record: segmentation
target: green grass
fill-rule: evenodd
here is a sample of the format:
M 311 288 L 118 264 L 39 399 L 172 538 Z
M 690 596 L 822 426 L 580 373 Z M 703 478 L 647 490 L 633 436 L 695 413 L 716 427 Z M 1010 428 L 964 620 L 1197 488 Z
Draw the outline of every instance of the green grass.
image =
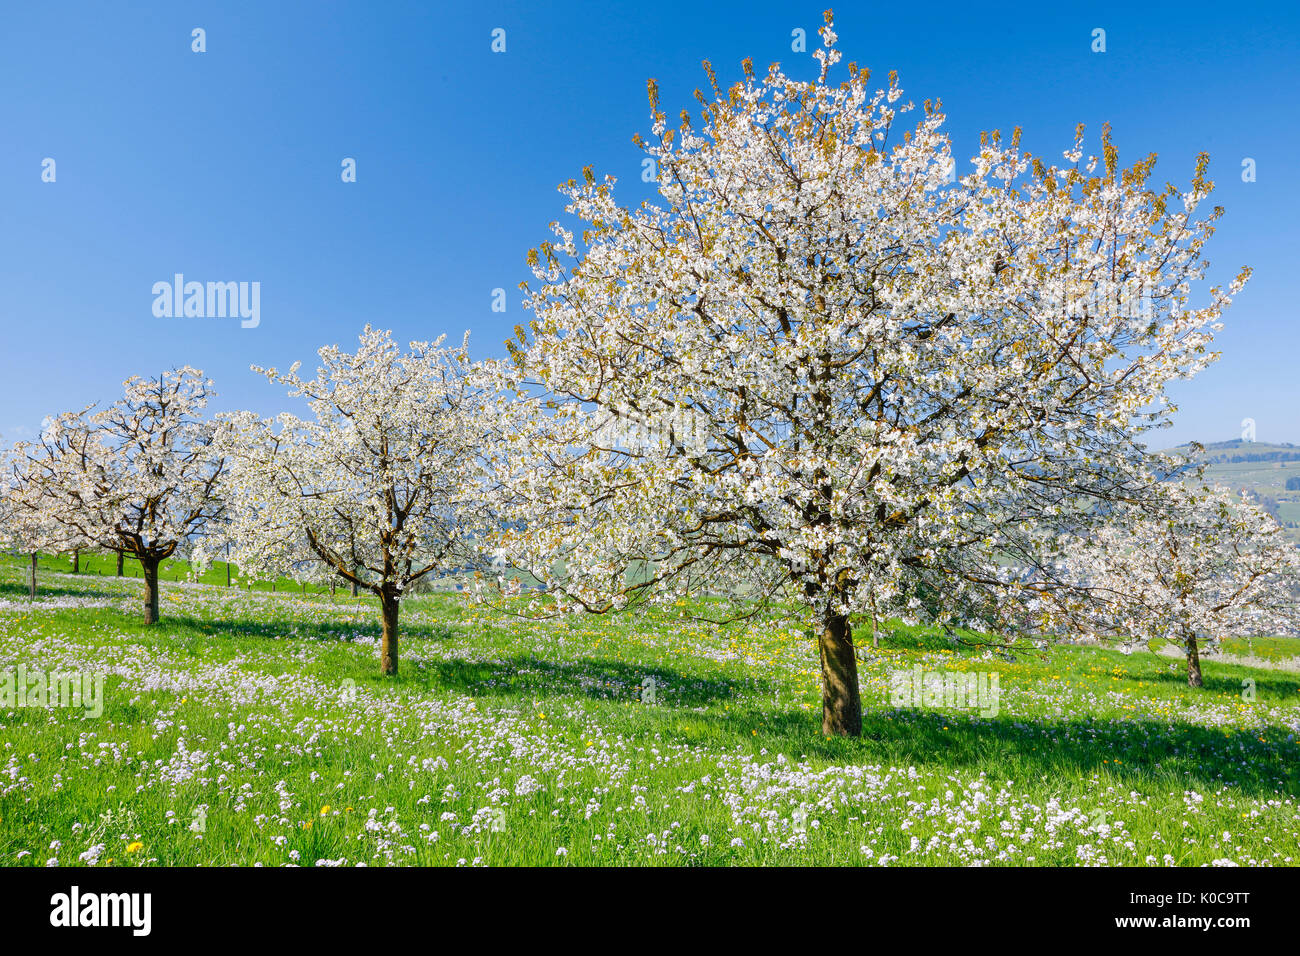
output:
M 160 577 L 163 581 L 177 583 L 192 581 L 225 587 L 227 581 L 227 564 L 223 561 L 214 561 L 201 575 L 192 578 L 188 561 L 168 560 L 160 564 Z M 270 592 L 292 591 L 302 593 L 303 585 L 291 578 L 283 577 L 273 581 L 241 581 L 237 567 L 230 564 L 230 578 L 232 585 L 247 590 Z M 79 574 L 91 577 L 115 577 L 117 573 L 117 557 L 112 554 L 82 553 L 79 560 Z M 40 554 L 38 558 L 38 585 L 44 572 L 72 574 L 73 558 L 71 554 L 52 555 Z M 25 580 L 30 566 L 30 558 L 18 559 L 6 555 L 5 560 L 20 569 L 18 579 L 0 582 L 0 588 L 12 593 L 19 591 L 27 595 Z M 123 563 L 123 576 L 142 580 L 143 572 L 137 559 L 127 556 Z M 306 593 L 328 594 L 330 590 L 328 586 L 307 584 Z
M 161 626 L 138 624 L 139 580 L 107 576 L 45 573 L 37 603 L 26 600 L 21 559 L 0 558 L 0 667 L 106 674 L 102 716 L 68 708 L 0 708 L 0 865 L 197 865 L 318 863 L 543 865 L 906 864 L 1295 864 L 1300 840 L 1300 674 L 1205 661 L 1206 688 L 1187 689 L 1180 660 L 1073 646 L 1020 649 L 1005 657 L 917 628 L 891 627 L 878 651 L 861 647 L 865 735 L 853 740 L 821 737 L 816 651 L 800 626 L 772 619 L 724 630 L 693 621 L 690 605 L 635 615 L 539 622 L 471 605 L 459 594 L 430 594 L 405 602 L 400 677 L 379 677 L 374 599 L 164 583 Z M 928 670 L 997 673 L 1001 692 L 998 713 L 893 706 L 890 674 L 919 664 Z M 1283 638 L 1254 642 L 1256 655 L 1289 657 Z M 654 678 L 654 702 L 640 699 L 647 678 Z
M 1240 656 L 1252 655 L 1266 660 L 1279 662 L 1292 661 L 1300 657 L 1300 640 L 1286 637 L 1256 637 L 1251 639 L 1235 638 L 1224 640 L 1224 649 L 1228 654 Z

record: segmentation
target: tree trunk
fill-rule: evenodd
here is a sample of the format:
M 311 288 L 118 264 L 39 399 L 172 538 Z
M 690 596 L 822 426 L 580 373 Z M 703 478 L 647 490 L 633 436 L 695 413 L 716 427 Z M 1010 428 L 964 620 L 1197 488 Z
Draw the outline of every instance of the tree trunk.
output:
M 153 625 L 159 622 L 159 584 L 158 575 L 159 563 L 158 559 L 150 557 L 141 557 L 140 561 L 142 568 L 145 585 L 144 606 L 144 624 Z
M 1196 635 L 1189 632 L 1186 637 L 1188 668 L 1187 678 L 1188 686 L 1194 688 L 1204 687 L 1200 663 Z
M 861 710 L 860 691 L 850 623 L 847 616 L 828 612 L 824 620 L 819 642 L 822 676 L 823 704 L 822 733 L 829 736 L 861 736 Z
M 118 551 L 116 557 L 116 576 L 119 577 L 123 576 L 124 566 L 124 551 Z
M 76 574 L 80 573 L 80 553 L 79 549 L 74 549 L 72 561 L 72 573 Z
M 400 601 L 394 594 L 382 593 L 381 598 L 382 625 L 381 672 L 385 675 L 396 675 L 398 670 L 398 624 Z
M 352 580 L 351 585 L 351 597 L 358 597 L 358 587 L 356 582 Z
M 32 552 L 30 557 L 31 561 L 30 597 L 34 600 L 37 595 L 37 570 L 38 556 L 37 552 Z

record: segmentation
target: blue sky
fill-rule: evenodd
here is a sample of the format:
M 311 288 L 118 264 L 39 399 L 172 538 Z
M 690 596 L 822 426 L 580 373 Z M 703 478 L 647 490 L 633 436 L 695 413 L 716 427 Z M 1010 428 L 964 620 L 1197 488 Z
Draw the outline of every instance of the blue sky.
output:
M 421 4 L 417 3 L 44 3 L 7 6 L 0 20 L 0 433 L 7 441 L 32 434 L 46 415 L 118 396 L 122 379 L 188 362 L 217 380 L 217 409 L 248 407 L 268 415 L 286 406 L 284 394 L 247 370 L 249 365 L 311 364 L 319 344 L 352 342 L 365 322 L 392 329 L 401 340 L 470 333 L 475 354 L 504 354 L 501 342 L 523 320 L 517 284 L 528 276 L 523 257 L 563 212 L 555 185 L 589 165 L 620 178 L 619 196 L 629 204 L 647 196 L 631 134 L 648 131 L 646 78 L 657 78 L 668 113 L 691 106 L 705 56 L 729 84 L 746 56 L 810 77 L 812 60 L 791 50 L 791 30 L 806 29 L 812 50 L 825 3 L 666 3 Z M 1294 124 L 1300 76 L 1300 10 L 1291 4 L 842 4 L 835 9 L 841 50 L 881 78 L 896 68 L 909 99 L 942 98 L 959 160 L 974 153 L 980 129 L 1024 127 L 1024 147 L 1055 160 L 1081 121 L 1095 134 L 1109 120 L 1124 161 L 1157 151 L 1157 178 L 1187 184 L 1196 152 L 1208 149 L 1225 217 L 1211 245 L 1212 277 L 1223 278 L 1250 263 L 1256 275 L 1227 316 L 1218 365 L 1173 392 L 1183 410 L 1164 443 L 1237 438 L 1243 417 L 1256 419 L 1259 440 L 1300 442 L 1298 215 L 1300 211 L 1300 137 Z M 235 318 L 155 318 L 152 285 L 179 272 L 189 280 L 261 282 L 261 323 L 245 330 Z M 357 183 L 340 181 L 344 157 L 357 160 Z M 494 288 L 507 289 L 507 312 L 491 311 Z M 1106 29 L 1106 53 L 1090 51 L 1094 28 Z M 191 52 L 193 28 L 206 30 L 206 53 Z M 1241 182 L 1241 162 L 1255 159 L 1257 180 Z M 506 52 L 490 50 L 495 28 L 506 30 Z M 55 159 L 56 182 L 41 181 L 45 158 Z

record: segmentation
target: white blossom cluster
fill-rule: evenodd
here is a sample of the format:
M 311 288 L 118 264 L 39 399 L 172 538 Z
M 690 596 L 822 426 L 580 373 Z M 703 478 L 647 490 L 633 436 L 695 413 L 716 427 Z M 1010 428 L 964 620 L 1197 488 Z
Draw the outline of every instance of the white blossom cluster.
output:
M 286 412 L 269 421 L 246 411 L 223 416 L 216 442 L 230 462 L 223 485 L 229 505 L 223 530 L 209 542 L 213 549 L 225 549 L 244 574 L 263 576 L 290 573 L 302 580 L 343 580 L 377 594 L 383 607 L 385 671 L 396 669 L 397 616 L 401 599 L 414 583 L 452 568 L 477 566 L 490 512 L 483 492 L 480 450 L 489 440 L 484 409 L 491 396 L 481 373 L 468 358 L 465 344 L 456 350 L 443 349 L 440 342 L 413 342 L 403 351 L 386 332 L 365 327 L 355 354 L 330 346 L 318 350 L 322 365 L 314 379 L 299 378 L 297 363 L 283 375 L 274 369 L 254 369 L 306 400 L 313 417 L 304 419 Z
M 560 187 L 582 232 L 555 223 L 554 240 L 529 255 L 539 285 L 528 294 L 535 321 L 518 331 L 503 383 L 515 389 L 513 441 L 496 453 L 503 512 L 511 517 L 499 553 L 547 580 L 548 590 L 576 609 L 602 610 L 699 591 L 794 598 L 820 623 L 859 614 L 1006 623 L 1023 616 L 1023 579 L 1011 566 L 1036 567 L 1060 530 L 1102 523 L 1105 504 L 1147 492 L 1156 484 L 1141 435 L 1166 420 L 1164 386 L 1205 366 L 1221 312 L 1247 273 L 1194 309 L 1189 288 L 1206 268 L 1200 252 L 1220 212 L 1196 216 L 1209 190 L 1203 157 L 1187 192 L 1148 187 L 1153 158 L 1120 169 L 1107 131 L 1102 158 L 1083 156 L 1081 129 L 1062 166 L 1048 166 L 995 135 L 986 138 L 967 175 L 949 183 L 952 158 L 937 104 L 899 138 L 902 116 L 912 110 L 895 79 L 872 93 L 866 72 L 851 64 L 844 83 L 827 79 L 839 56 L 827 23 L 818 81 L 801 83 L 774 67 L 707 98 L 701 116 L 671 128 L 650 85 L 656 142 L 642 143 L 659 171 L 660 204 L 625 208 L 614 199 L 614 180 L 591 174 Z M 608 421 L 662 421 L 654 443 L 609 441 Z M 1126 302 L 1134 285 L 1144 290 L 1142 310 Z
M 146 621 L 157 621 L 157 572 L 159 563 L 185 549 L 219 517 L 223 508 L 218 489 L 226 464 L 213 445 L 214 426 L 200 417 L 214 389 L 201 372 L 186 366 L 150 379 L 135 377 L 124 382 L 124 397 L 98 411 L 92 406 L 49 419 L 38 441 L 17 443 L 6 457 L 4 503 L 0 509 L 12 540 L 26 550 L 65 551 L 88 547 L 127 553 L 138 558 L 146 574 Z
M 1086 536 L 1066 535 L 1061 542 L 1060 579 L 1075 586 L 1061 592 L 1045 592 L 1042 604 L 1045 623 L 1066 632 L 1119 640 L 1131 647 L 1161 638 L 1185 649 L 1190 656 L 1204 650 L 1215 651 L 1224 638 L 1277 634 L 1300 634 L 1300 604 L 1296 590 L 1300 575 L 1300 550 L 1285 539 L 1283 530 L 1270 515 L 1227 489 L 1198 483 L 1173 483 L 1161 488 L 1158 506 L 1149 501 L 1117 508 L 1104 526 Z

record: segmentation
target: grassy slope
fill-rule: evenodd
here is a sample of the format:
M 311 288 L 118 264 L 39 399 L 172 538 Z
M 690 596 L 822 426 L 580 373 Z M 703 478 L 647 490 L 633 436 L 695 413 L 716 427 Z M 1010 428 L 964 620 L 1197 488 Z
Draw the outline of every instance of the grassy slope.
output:
M 107 672 L 103 717 L 66 709 L 0 711 L 0 865 L 75 864 L 92 846 L 99 866 L 256 863 L 483 864 L 969 863 L 1296 863 L 1300 841 L 1300 674 L 1207 662 L 1204 692 L 1186 689 L 1178 660 L 1076 647 L 1020 652 L 1012 662 L 901 627 L 861 665 L 867 712 L 863 740 L 829 740 L 819 737 L 816 658 L 807 638 L 777 621 L 720 631 L 675 613 L 539 624 L 466 605 L 458 594 L 431 595 L 407 602 L 401 678 L 378 678 L 374 602 L 166 583 L 161 626 L 147 631 L 136 622 L 139 580 L 47 574 L 39 602 L 27 603 L 18 560 L 0 559 L 0 666 Z M 999 715 L 892 707 L 889 672 L 916 664 L 933 669 L 998 672 L 1002 691 Z M 639 702 L 636 690 L 648 676 L 657 681 L 655 704 Z M 206 832 L 189 829 L 197 809 L 205 814 Z M 1241 697 L 1245 678 L 1255 681 L 1256 701 Z M 1286 656 L 1286 643 L 1265 642 L 1271 656 Z
M 80 574 L 90 577 L 115 577 L 117 560 L 114 554 L 82 553 L 79 562 Z M 51 555 L 41 554 L 38 558 L 38 584 L 46 572 L 70 574 L 73 566 L 72 554 Z M 303 585 L 289 578 L 282 578 L 275 581 L 244 581 L 242 587 L 256 591 L 271 592 L 293 591 L 301 593 Z M 160 563 L 160 576 L 164 582 L 187 582 L 191 580 L 189 564 L 184 561 L 170 560 Z M 227 578 L 226 562 L 216 561 L 194 580 L 200 583 L 225 586 Z M 138 561 L 130 556 L 124 560 L 123 573 L 125 577 L 142 578 L 142 570 Z M 18 568 L 20 575 L 25 575 L 29 568 L 28 560 L 14 559 L 7 555 L 2 558 L 8 565 Z M 306 593 L 329 594 L 329 588 L 317 585 L 307 585 Z M 238 583 L 239 576 L 237 568 L 231 564 L 231 579 Z

